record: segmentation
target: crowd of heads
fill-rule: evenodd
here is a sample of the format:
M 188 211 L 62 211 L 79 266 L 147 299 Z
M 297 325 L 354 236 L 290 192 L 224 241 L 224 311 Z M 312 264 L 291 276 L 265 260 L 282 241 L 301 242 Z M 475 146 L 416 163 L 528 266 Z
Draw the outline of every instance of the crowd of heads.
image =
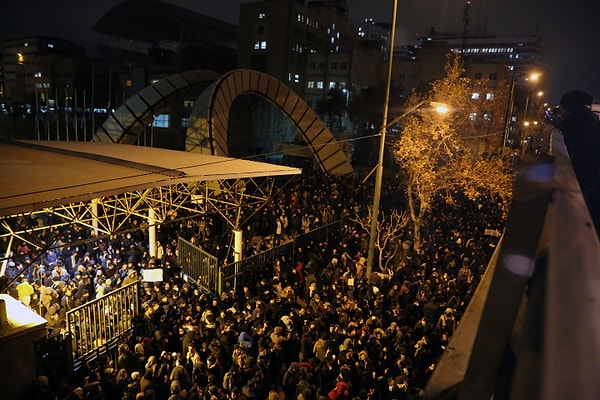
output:
M 95 241 L 83 249 L 64 248 L 54 261 L 46 259 L 38 267 L 23 265 L 34 289 L 28 304 L 47 317 L 53 335 L 64 330 L 64 313 L 70 308 L 105 294 L 133 279 L 140 282 L 143 313 L 130 337 L 124 338 L 115 356 L 102 357 L 75 381 L 53 387 L 55 398 L 116 399 L 392 399 L 415 398 L 424 387 L 455 330 L 499 238 L 493 233 L 502 226 L 501 210 L 486 198 L 475 205 L 449 205 L 426 224 L 422 245 L 416 251 L 406 245 L 395 256 L 390 269 L 376 269 L 367 277 L 365 236 L 359 225 L 348 225 L 325 241 L 312 242 L 278 258 L 273 264 L 257 266 L 260 273 L 246 279 L 236 288 L 217 294 L 205 292 L 185 279 L 177 264 L 176 236 L 185 236 L 206 248 L 227 248 L 226 242 L 214 243 L 216 219 L 177 224 L 175 228 L 163 228 L 159 240 L 166 244 L 154 262 L 165 271 L 163 282 L 143 282 L 138 271 L 150 262 L 143 230 Z M 255 238 L 279 234 L 282 241 L 304 231 L 302 216 L 308 216 L 309 230 L 349 214 L 366 201 L 356 182 L 304 179 L 281 191 L 269 205 L 247 221 L 245 242 L 247 255 L 260 250 Z M 42 300 L 47 287 L 51 301 Z

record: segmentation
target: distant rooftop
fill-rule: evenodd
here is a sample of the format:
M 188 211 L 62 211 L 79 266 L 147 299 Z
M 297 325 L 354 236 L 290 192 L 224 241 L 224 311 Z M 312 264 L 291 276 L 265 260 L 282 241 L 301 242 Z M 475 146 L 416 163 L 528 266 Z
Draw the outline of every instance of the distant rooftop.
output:
M 204 42 L 214 37 L 216 32 L 229 36 L 237 42 L 237 26 L 181 7 L 158 0 L 126 0 L 110 10 L 100 18 L 93 28 L 93 32 L 124 38 L 130 38 L 155 43 L 165 40 L 169 40 L 178 42 L 190 40 L 197 42 Z M 220 46 L 227 45 L 221 41 Z

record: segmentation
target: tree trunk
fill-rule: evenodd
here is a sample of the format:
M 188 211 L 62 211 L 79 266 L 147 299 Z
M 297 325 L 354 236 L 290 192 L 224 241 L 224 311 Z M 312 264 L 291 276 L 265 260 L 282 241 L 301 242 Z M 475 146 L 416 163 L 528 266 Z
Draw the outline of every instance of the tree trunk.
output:
M 421 240 L 421 231 L 423 211 L 421 205 L 423 201 L 419 201 L 419 209 L 417 212 L 415 201 L 413 194 L 412 186 L 409 182 L 407 191 L 409 210 L 411 218 L 413 225 L 413 248 L 415 251 L 419 249 Z

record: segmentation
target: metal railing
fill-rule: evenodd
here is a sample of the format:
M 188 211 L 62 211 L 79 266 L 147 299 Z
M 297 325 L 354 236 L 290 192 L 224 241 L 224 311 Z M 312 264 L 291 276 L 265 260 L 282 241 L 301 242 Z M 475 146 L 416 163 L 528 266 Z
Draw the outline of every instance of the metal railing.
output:
M 252 281 L 252 277 L 262 275 L 264 268 L 269 268 L 274 263 L 276 259 L 282 255 L 291 255 L 295 252 L 296 245 L 293 240 L 278 246 L 274 247 L 255 255 L 221 267 L 221 285 L 215 289 L 219 293 L 242 286 L 248 281 Z
M 110 352 L 117 347 L 121 340 L 133 332 L 134 326 L 134 320 L 140 313 L 139 282 L 135 281 L 125 286 L 115 290 L 99 298 L 88 302 L 67 312 L 66 316 L 67 330 L 71 339 L 74 369 L 83 362 L 92 360 L 103 354 Z
M 230 264 L 221 267 L 220 276 L 220 285 L 216 288 L 215 292 L 219 294 L 230 289 L 238 288 L 248 282 L 252 281 L 255 277 L 264 276 L 272 266 L 276 259 L 283 255 L 292 256 L 298 247 L 305 247 L 313 243 L 317 243 L 331 241 L 334 237 L 342 232 L 342 227 L 358 214 L 366 212 L 363 210 L 357 213 L 342 217 L 341 219 L 320 227 L 309 232 L 293 237 L 290 241 L 278 246 L 272 248 L 258 254 Z
M 219 271 L 218 267 L 219 263 L 218 258 L 205 251 L 186 240 L 180 237 L 178 240 L 178 252 L 177 261 L 187 279 L 191 279 L 202 289 L 208 291 L 214 291 L 218 287 Z
M 552 143 L 553 157 L 525 163 L 521 166 L 515 188 L 515 193 L 505 232 L 485 275 L 425 390 L 424 399 L 502 399 L 521 400 L 600 399 L 600 339 L 600 241 L 574 173 L 560 132 L 554 131 Z

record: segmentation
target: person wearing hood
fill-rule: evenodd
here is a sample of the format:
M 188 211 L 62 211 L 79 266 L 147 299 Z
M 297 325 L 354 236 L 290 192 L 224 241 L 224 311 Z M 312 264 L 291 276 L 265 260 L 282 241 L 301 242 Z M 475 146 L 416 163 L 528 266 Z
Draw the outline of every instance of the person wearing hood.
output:
M 11 281 L 16 278 L 19 272 L 14 261 L 13 262 L 12 260 L 8 262 L 7 267 L 5 271 L 5 276 Z
M 328 398 L 331 400 L 342 400 L 349 399 L 349 391 L 347 385 L 344 381 L 338 380 L 335 387 L 329 392 L 328 393 Z

